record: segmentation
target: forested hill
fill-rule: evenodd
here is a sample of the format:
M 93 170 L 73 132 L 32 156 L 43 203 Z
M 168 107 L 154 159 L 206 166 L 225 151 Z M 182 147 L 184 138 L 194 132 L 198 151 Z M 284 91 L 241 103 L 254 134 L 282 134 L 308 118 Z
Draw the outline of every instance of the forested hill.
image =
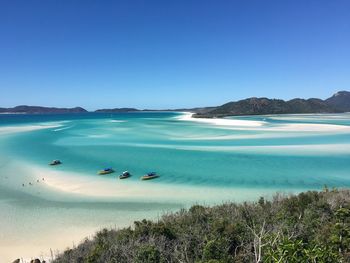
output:
M 55 113 L 53 114 L 72 113 L 83 113 L 87 112 L 86 110 L 80 107 L 70 108 L 60 108 L 50 107 L 34 106 L 20 105 L 22 106 L 18 106 L 11 108 L 0 108 L 0 113 L 15 113 L 36 114 L 46 114 L 51 113 L 49 114 Z
M 182 210 L 172 214 L 164 215 L 159 221 L 150 221 L 144 220 L 135 222 L 133 227 L 116 230 L 102 230 L 91 240 L 86 240 L 75 248 L 66 250 L 56 258 L 55 263 L 72 262 L 110 262 L 119 263 L 133 262 L 138 263 L 189 262 L 204 263 L 256 262 L 286 262 L 290 263 L 309 262 L 350 262 L 350 190 L 331 190 L 326 189 L 322 192 L 308 191 L 295 196 L 284 197 L 278 194 L 271 200 L 266 200 L 262 198 L 256 202 L 246 202 L 241 204 L 231 203 L 210 207 L 197 205 L 187 210 Z
M 279 114 L 321 113 L 337 113 L 350 111 L 350 92 L 342 91 L 337 93 L 325 100 L 313 98 L 305 100 L 299 98 L 287 101 L 278 99 L 258 98 L 250 98 L 234 102 L 230 102 L 215 108 L 207 112 L 194 114 L 194 117 L 221 117 L 226 116 L 249 115 Z
M 341 111 L 348 112 L 350 111 L 350 92 L 345 91 L 341 91 L 339 92 L 338 92 L 331 97 L 326 100 L 325 102 L 337 109 Z

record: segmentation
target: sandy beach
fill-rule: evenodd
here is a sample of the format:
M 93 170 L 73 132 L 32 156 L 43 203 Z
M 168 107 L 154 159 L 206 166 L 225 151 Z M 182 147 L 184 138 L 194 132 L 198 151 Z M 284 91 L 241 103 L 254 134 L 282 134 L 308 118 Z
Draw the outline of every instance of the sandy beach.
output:
M 181 186 L 156 184 L 151 182 L 133 182 L 123 181 L 116 178 L 108 180 L 97 175 L 93 178 L 75 173 L 58 171 L 53 169 L 38 167 L 34 165 L 12 161 L 4 170 L 10 171 L 14 169 L 25 172 L 25 176 L 20 179 L 16 178 L 1 179 L 13 190 L 18 190 L 36 198 L 38 203 L 43 203 L 46 209 L 40 210 L 36 216 L 31 213 L 40 207 L 33 206 L 22 207 L 20 212 L 16 200 L 10 203 L 3 202 L 0 207 L 8 212 L 7 216 L 1 220 L 3 226 L 13 225 L 13 218 L 17 218 L 16 223 L 25 227 L 9 228 L 1 233 L 0 240 L 0 253 L 5 263 L 20 257 L 28 260 L 35 256 L 48 260 L 59 251 L 78 243 L 86 237 L 90 236 L 102 227 L 118 228 L 130 225 L 133 221 L 158 216 L 165 212 L 189 206 L 194 203 L 205 204 L 219 204 L 226 201 L 256 200 L 259 196 L 271 197 L 278 189 L 221 188 Z M 120 209 L 119 204 L 125 204 L 129 208 Z M 113 212 L 113 203 L 116 204 L 117 213 Z M 112 216 L 114 224 L 106 223 Z M 295 189 L 289 192 L 299 192 L 303 189 Z M 161 202 L 163 206 L 158 207 L 157 202 Z M 78 209 L 69 209 L 69 207 L 81 207 Z M 27 229 L 30 224 L 32 229 Z M 95 213 L 91 209 L 97 209 Z M 105 204 L 110 204 L 104 208 Z
M 238 120 L 221 118 L 196 118 L 192 117 L 194 113 L 188 112 L 184 112 L 182 113 L 184 114 L 177 118 L 180 120 L 187 121 L 193 121 L 201 123 L 211 124 L 221 126 L 234 126 L 253 127 L 260 127 L 264 125 L 265 123 L 261 121 L 242 120 Z

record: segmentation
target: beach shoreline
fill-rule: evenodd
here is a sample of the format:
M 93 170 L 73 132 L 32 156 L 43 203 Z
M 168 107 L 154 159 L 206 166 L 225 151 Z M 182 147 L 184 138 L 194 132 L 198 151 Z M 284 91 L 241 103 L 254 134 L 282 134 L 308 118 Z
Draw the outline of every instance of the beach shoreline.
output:
M 20 256 L 28 259 L 35 255 L 44 255 L 46 259 L 50 258 L 50 248 L 62 250 L 77 243 L 103 227 L 109 228 L 131 226 L 133 221 L 144 219 L 155 219 L 165 213 L 189 207 L 194 204 L 213 205 L 232 201 L 236 202 L 253 201 L 262 196 L 267 199 L 279 192 L 285 194 L 297 193 L 307 190 L 321 190 L 323 179 L 336 184 L 349 182 L 343 170 L 347 167 L 343 160 L 350 152 L 350 145 L 344 135 L 350 132 L 350 126 L 324 123 L 277 123 L 255 119 L 201 119 L 193 118 L 192 113 L 186 112 L 174 117 L 174 113 L 165 118 L 153 119 L 142 118 L 133 120 L 103 118 L 95 122 L 91 120 L 77 121 L 54 121 L 12 124 L 0 126 L 0 134 L 5 146 L 0 152 L 0 188 L 4 190 L 0 200 L 0 209 L 6 212 L 0 220 L 3 230 L 0 234 L 0 256 L 5 255 L 8 262 Z M 341 165 L 336 176 L 328 177 L 327 171 L 313 175 L 308 179 L 304 179 L 304 170 L 299 169 L 300 177 L 285 173 L 286 178 L 280 178 L 278 169 L 265 176 L 260 170 L 250 172 L 251 164 L 258 165 L 267 161 L 274 166 L 277 158 L 288 157 L 297 165 L 301 157 L 321 158 L 326 162 L 329 155 L 341 157 L 335 160 Z M 113 167 L 133 170 L 138 174 L 127 180 L 118 180 L 119 170 L 111 175 L 97 176 L 95 168 L 104 167 L 104 163 L 112 163 Z M 154 167 L 161 177 L 157 181 L 142 181 L 137 178 L 150 167 Z M 212 175 L 201 174 L 197 177 L 197 171 L 206 171 L 207 160 L 212 161 L 213 172 L 218 172 L 218 183 L 212 183 Z M 63 160 L 62 166 L 48 166 L 47 162 L 55 158 Z M 40 143 L 40 147 L 44 147 L 44 151 L 32 151 L 31 147 L 37 147 L 36 140 L 48 139 Z M 164 160 L 163 153 L 170 153 L 168 165 L 172 165 L 162 170 Z M 144 165 L 133 164 L 135 154 L 141 159 L 146 157 Z M 185 162 L 182 158 L 191 157 L 191 150 L 195 156 L 193 164 Z M 327 138 L 319 140 L 318 136 L 340 135 L 331 141 Z M 100 158 L 94 164 L 87 165 L 88 158 Z M 149 154 L 159 154 L 158 157 L 147 159 Z M 311 136 L 316 138 L 312 144 L 307 144 Z M 36 158 L 29 158 L 27 154 L 37 154 Z M 220 170 L 220 164 L 229 165 L 224 169 Z M 132 148 L 131 152 L 118 153 Z M 129 138 L 130 130 L 136 132 Z M 95 152 L 99 146 L 101 151 Z M 77 154 L 81 159 L 72 154 Z
M 56 213 L 52 211 L 47 215 L 43 214 L 47 221 L 54 222 L 35 226 L 35 242 L 27 242 L 33 234 L 33 229 L 28 235 L 26 229 L 18 230 L 17 238 L 12 241 L 6 235 L 0 239 L 0 254 L 8 260 L 13 260 L 20 256 L 29 260 L 34 254 L 43 259 L 50 260 L 52 247 L 57 251 L 61 251 L 72 245 L 77 244 L 84 239 L 104 227 L 109 228 L 113 227 L 118 228 L 132 225 L 133 221 L 145 218 L 151 219 L 161 215 L 164 208 L 146 211 L 144 206 L 153 202 L 155 207 L 157 202 L 169 207 L 170 211 L 175 211 L 183 207 L 188 207 L 194 204 L 210 205 L 233 201 L 257 200 L 260 195 L 270 199 L 278 189 L 252 189 L 246 188 L 228 189 L 206 187 L 165 185 L 149 182 L 128 182 L 116 179 L 108 180 L 103 178 L 80 175 L 76 173 L 56 171 L 26 163 L 12 162 L 8 169 L 19 168 L 27 170 L 26 187 L 26 194 L 47 200 L 53 204 L 57 203 L 69 205 L 84 204 L 84 210 L 72 213 L 78 217 L 89 217 L 89 207 L 93 208 L 105 203 L 112 203 L 141 204 L 134 212 L 132 206 L 130 211 L 126 210 L 118 212 L 120 219 L 115 218 L 115 221 L 108 223 L 94 223 L 85 224 L 73 223 L 71 228 L 65 226 L 69 217 L 62 222 L 53 218 Z M 17 205 L 4 203 L 10 212 L 15 218 L 18 211 Z M 35 219 L 31 218 L 29 223 L 23 218 L 26 225 L 35 223 Z M 23 186 L 14 186 L 14 181 L 11 185 L 17 191 Z M 287 193 L 298 193 L 304 189 L 294 190 Z M 12 224 L 9 222 L 2 222 L 2 225 Z M 28 185 L 28 180 L 33 183 L 32 187 Z M 110 213 L 109 208 L 103 213 Z

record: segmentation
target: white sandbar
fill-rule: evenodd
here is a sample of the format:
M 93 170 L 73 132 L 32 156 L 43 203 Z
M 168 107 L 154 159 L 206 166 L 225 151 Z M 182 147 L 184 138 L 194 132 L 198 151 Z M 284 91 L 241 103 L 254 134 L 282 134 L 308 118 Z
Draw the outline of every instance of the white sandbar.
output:
M 54 128 L 61 127 L 62 125 L 63 124 L 56 123 L 54 124 L 45 124 L 27 125 L 9 126 L 0 127 L 0 135 L 12 134 L 22 132 L 27 132 L 36 130 Z
M 290 123 L 286 124 L 282 123 L 269 126 L 267 126 L 267 122 L 262 121 L 244 120 L 235 119 L 219 118 L 194 118 L 192 113 L 188 112 L 184 112 L 181 116 L 177 117 L 178 120 L 198 122 L 210 124 L 220 126 L 226 126 L 228 129 L 241 130 L 271 131 L 274 132 L 282 131 L 291 132 L 336 132 L 334 131 L 343 132 L 350 132 L 350 126 L 343 125 L 329 124 L 307 123 Z
M 192 121 L 217 125 L 222 126 L 234 126 L 253 127 L 258 127 L 263 126 L 265 122 L 260 121 L 244 120 L 229 119 L 221 118 L 193 118 L 193 113 L 188 112 L 184 112 L 184 114 L 178 117 L 177 118 L 177 119 L 187 121 Z

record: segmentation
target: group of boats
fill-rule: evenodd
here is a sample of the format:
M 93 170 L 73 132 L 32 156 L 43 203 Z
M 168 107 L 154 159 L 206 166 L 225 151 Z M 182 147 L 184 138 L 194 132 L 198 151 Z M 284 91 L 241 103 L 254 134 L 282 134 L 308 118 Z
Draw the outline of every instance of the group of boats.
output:
M 144 175 L 139 179 L 143 180 L 148 180 L 153 179 L 159 177 L 156 172 L 150 172 Z M 99 171 L 98 174 L 100 175 L 104 175 L 116 172 L 111 168 L 106 168 L 104 169 Z M 128 171 L 124 171 L 123 173 L 119 175 L 119 179 L 125 179 L 130 177 L 131 175 L 132 174 Z
M 140 177 L 141 180 L 149 180 L 154 179 L 159 177 L 156 172 L 150 172 Z M 98 175 L 104 175 L 113 173 L 116 171 L 112 169 L 114 168 L 108 167 L 110 168 L 104 168 L 104 169 L 97 172 Z M 119 175 L 119 179 L 126 179 L 130 177 L 131 175 L 132 174 L 128 171 L 124 171 L 123 173 Z M 53 166 L 55 165 L 59 165 L 63 163 L 59 160 L 54 160 L 48 164 Z

